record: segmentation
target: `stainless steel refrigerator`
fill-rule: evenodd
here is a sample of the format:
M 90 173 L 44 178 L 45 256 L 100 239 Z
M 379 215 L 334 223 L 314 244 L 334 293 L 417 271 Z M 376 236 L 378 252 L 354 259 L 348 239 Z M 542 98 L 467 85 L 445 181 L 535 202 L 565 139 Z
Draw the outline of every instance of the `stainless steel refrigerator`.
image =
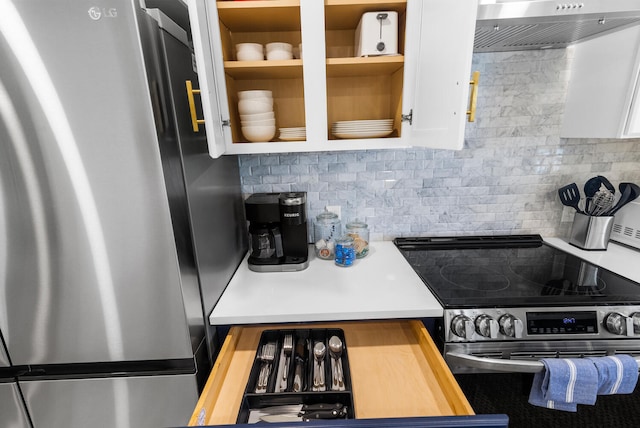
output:
M 205 321 L 246 252 L 246 235 L 237 159 L 229 156 L 214 160 L 208 156 L 205 135 L 191 131 L 185 80 L 197 81 L 186 32 L 157 10 L 144 11 L 135 0 L 0 0 L 0 427 L 154 427 L 186 425 L 215 355 L 215 333 Z

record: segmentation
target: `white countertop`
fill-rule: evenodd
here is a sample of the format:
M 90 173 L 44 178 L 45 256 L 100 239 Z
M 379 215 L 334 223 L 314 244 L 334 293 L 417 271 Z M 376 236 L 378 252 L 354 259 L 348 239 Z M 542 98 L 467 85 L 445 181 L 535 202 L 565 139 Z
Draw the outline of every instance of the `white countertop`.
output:
M 609 242 L 606 250 L 600 251 L 588 251 L 582 250 L 570 244 L 566 240 L 559 238 L 545 238 L 544 240 L 552 246 L 572 254 L 586 261 L 616 273 L 619 275 L 640 283 L 640 251 L 614 242 Z
M 365 258 L 357 260 L 352 267 L 338 267 L 332 261 L 317 259 L 311 246 L 309 268 L 298 272 L 271 272 L 261 273 L 250 271 L 245 258 L 209 317 L 211 325 L 227 325 L 267 323 L 358 320 L 367 319 L 419 318 L 438 317 L 443 316 L 443 308 L 390 240 L 370 243 L 370 252 Z
M 443 308 L 390 240 L 371 243 L 370 253 L 363 259 L 357 260 L 354 266 L 345 268 L 336 266 L 332 261 L 317 259 L 311 246 L 309 268 L 298 272 L 273 272 L 261 273 L 250 271 L 245 258 L 209 317 L 211 325 L 225 325 L 378 319 L 442 317 Z M 606 251 L 585 251 L 569 244 L 566 240 L 559 238 L 545 238 L 546 243 L 632 280 L 640 283 L 640 251 L 610 241 Z

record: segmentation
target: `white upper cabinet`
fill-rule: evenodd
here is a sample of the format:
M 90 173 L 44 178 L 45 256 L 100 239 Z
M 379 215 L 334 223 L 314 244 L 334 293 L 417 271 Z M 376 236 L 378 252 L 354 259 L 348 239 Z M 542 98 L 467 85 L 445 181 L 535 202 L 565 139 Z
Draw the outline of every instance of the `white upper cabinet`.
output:
M 640 138 L 640 92 L 638 85 L 640 70 L 640 26 L 631 27 L 573 45 L 574 54 L 562 128 L 560 136 L 566 138 Z
M 193 95 L 195 103 L 202 102 L 204 118 L 194 118 L 194 126 L 201 126 L 198 121 L 204 119 L 212 157 L 228 154 L 296 152 L 396 148 L 416 146 L 450 149 L 462 149 L 469 100 L 471 67 L 477 0 L 308 0 L 232 1 L 188 0 L 200 89 Z M 305 127 L 307 136 L 297 141 L 278 132 L 270 142 L 249 142 L 243 134 L 238 106 L 238 91 L 264 89 L 272 91 L 277 129 Z M 358 23 L 365 12 L 397 12 L 397 55 L 356 57 L 355 44 Z M 295 54 L 292 60 L 237 61 L 235 45 L 247 42 L 256 43 L 285 42 L 293 45 Z M 362 138 L 361 132 L 342 131 L 338 137 L 331 131 L 335 122 L 388 119 L 393 123 L 392 132 L 382 137 Z
M 475 103 L 470 108 L 469 87 L 477 7 L 476 1 L 460 0 L 429 0 L 425 1 L 409 1 L 408 8 L 417 10 L 409 14 L 407 43 L 413 55 L 406 54 L 405 63 L 405 101 L 403 110 L 412 112 L 412 125 L 405 124 L 402 135 L 408 134 L 409 145 L 445 149 L 462 149 L 464 140 L 464 133 L 468 108 L 475 110 Z M 478 90 L 477 81 L 474 90 Z

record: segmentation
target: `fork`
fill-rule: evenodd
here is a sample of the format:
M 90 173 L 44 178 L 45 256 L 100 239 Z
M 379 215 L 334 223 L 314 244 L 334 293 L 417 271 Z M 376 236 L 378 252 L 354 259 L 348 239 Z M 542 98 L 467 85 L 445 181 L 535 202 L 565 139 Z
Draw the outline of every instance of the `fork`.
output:
M 255 391 L 257 393 L 261 392 L 264 376 L 266 369 L 266 365 L 264 362 L 264 358 L 266 355 L 266 344 L 264 344 L 260 349 L 257 358 L 262 362 L 260 370 L 256 384 Z
M 260 372 L 256 389 L 256 393 L 265 392 L 267 387 L 268 381 L 270 375 L 271 365 L 275 357 L 275 349 L 276 347 L 274 343 L 270 342 L 266 344 L 261 348 L 259 359 L 262 361 L 262 366 Z
M 287 386 L 287 379 L 289 370 L 290 360 L 292 354 L 293 348 L 293 337 L 290 333 L 284 336 L 283 346 L 283 350 L 285 355 L 285 361 L 282 379 L 281 388 L 282 390 L 286 390 Z

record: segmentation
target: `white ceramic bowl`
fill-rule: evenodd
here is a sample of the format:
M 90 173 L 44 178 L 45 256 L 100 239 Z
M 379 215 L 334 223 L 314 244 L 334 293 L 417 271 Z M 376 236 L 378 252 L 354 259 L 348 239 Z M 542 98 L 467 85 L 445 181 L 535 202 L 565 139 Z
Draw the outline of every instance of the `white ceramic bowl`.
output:
M 292 45 L 288 43 L 280 42 L 271 42 L 273 43 L 268 43 L 266 46 L 266 52 L 269 52 L 275 50 L 282 50 L 290 52 L 292 52 Z
M 288 60 L 293 59 L 293 55 L 292 52 L 283 50 L 274 50 L 267 52 L 266 56 L 267 60 Z
M 272 110 L 271 112 L 254 114 L 240 115 L 241 122 L 242 121 L 250 121 L 261 120 L 274 119 L 275 117 L 274 113 Z
M 272 107 L 274 103 L 273 98 L 261 97 L 257 97 L 259 98 L 239 99 L 239 102 L 244 101 L 251 101 L 263 103 L 268 104 Z M 252 114 L 254 113 L 250 113 L 248 114 Z M 240 113 L 243 114 L 245 113 Z
M 246 91 L 239 91 L 238 94 L 238 99 L 242 99 L 269 98 L 272 99 L 272 91 L 268 90 L 248 90 Z
M 237 61 L 260 61 L 265 60 L 264 54 L 256 52 L 252 51 L 241 51 L 236 54 Z
M 244 136 L 248 141 L 253 142 L 266 142 L 271 140 L 275 136 L 276 130 L 275 125 L 270 125 L 268 126 L 243 126 L 241 129 Z
M 245 51 L 250 51 L 262 53 L 264 52 L 264 48 L 262 44 L 258 43 L 238 43 L 240 44 L 236 44 L 236 52 Z
M 250 100 L 240 100 L 238 103 L 238 110 L 241 115 L 262 113 L 273 112 L 273 105 L 270 103 L 258 100 L 248 99 Z
M 241 120 L 241 123 L 242 127 L 255 126 L 275 126 L 276 121 L 274 117 L 273 119 L 253 120 Z
M 241 43 L 236 45 L 236 57 L 238 61 L 253 61 L 264 60 L 264 49 L 262 45 L 257 43 Z

